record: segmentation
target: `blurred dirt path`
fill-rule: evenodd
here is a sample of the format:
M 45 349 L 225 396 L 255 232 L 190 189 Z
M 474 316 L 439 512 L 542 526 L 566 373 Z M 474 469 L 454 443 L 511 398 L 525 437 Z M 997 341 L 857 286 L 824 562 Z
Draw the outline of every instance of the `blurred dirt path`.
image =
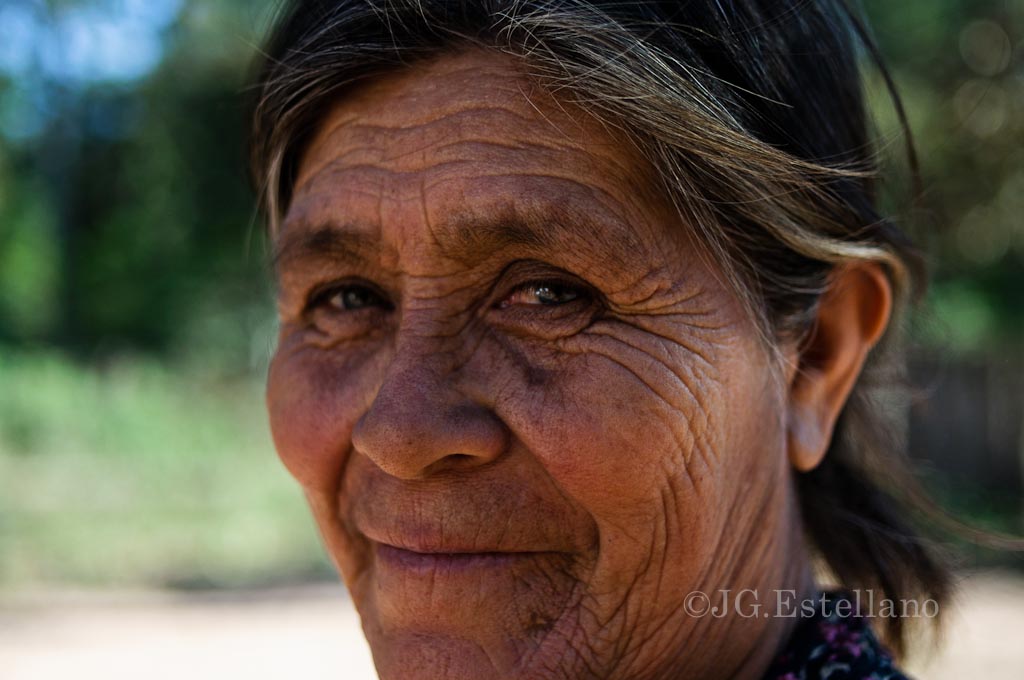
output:
M 340 586 L 321 585 L 241 593 L 48 593 L 0 595 L 0 678 L 7 680 L 64 680 L 68 678 L 116 680 L 215 679 L 242 677 L 253 680 L 297 677 L 303 680 L 374 680 L 372 664 L 351 604 Z M 989 680 L 1020 680 L 1024 673 L 1024 577 L 988 572 L 968 579 L 962 592 L 960 608 L 953 612 L 946 644 L 939 655 L 920 654 L 907 665 L 919 680 L 958 680 L 973 677 Z

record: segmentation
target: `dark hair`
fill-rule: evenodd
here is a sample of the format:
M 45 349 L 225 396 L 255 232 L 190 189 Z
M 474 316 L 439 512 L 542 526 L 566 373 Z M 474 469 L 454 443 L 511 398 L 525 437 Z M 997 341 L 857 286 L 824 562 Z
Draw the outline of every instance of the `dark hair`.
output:
M 928 507 L 909 470 L 889 409 L 882 408 L 900 371 L 900 311 L 925 282 L 921 257 L 908 238 L 876 210 L 874 153 L 870 142 L 856 46 L 878 56 L 861 23 L 841 0 L 612 1 L 550 0 L 298 0 L 287 3 L 266 47 L 257 83 L 251 133 L 251 166 L 272 233 L 287 208 L 300 154 L 328 104 L 352 85 L 414 61 L 472 43 L 519 57 L 536 81 L 587 110 L 645 155 L 668 196 L 743 300 L 770 348 L 782 338 L 806 339 L 813 331 L 817 303 L 837 265 L 856 260 L 882 262 L 896 294 L 897 308 L 883 341 L 876 346 L 838 421 L 830 448 L 821 465 L 796 480 L 804 524 L 813 546 L 844 587 L 877 589 L 893 600 L 928 597 L 944 604 L 951 589 L 951 573 L 911 522 L 911 511 Z M 906 636 L 901 618 L 889 618 L 884 632 L 891 647 L 902 652 Z

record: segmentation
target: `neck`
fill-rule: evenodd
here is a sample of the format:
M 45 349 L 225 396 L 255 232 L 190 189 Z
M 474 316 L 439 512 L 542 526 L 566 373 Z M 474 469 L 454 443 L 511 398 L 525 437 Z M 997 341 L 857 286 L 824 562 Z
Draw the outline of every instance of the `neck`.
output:
M 765 606 L 767 616 L 757 643 L 750 651 L 732 676 L 730 680 L 762 680 L 766 671 L 774 659 L 786 648 L 799 621 L 799 603 L 813 598 L 817 595 L 818 586 L 814 577 L 810 558 L 801 532 L 797 530 L 789 534 L 786 541 L 782 541 L 784 555 L 790 556 L 776 591 L 761 593 L 759 599 Z M 775 612 L 780 592 L 785 610 Z

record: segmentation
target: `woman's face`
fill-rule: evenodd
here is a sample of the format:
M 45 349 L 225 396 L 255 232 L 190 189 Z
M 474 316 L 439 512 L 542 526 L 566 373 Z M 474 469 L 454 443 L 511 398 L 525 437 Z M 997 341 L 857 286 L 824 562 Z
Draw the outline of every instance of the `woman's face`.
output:
M 624 137 L 529 84 L 506 56 L 468 51 L 421 64 L 363 86 L 328 111 L 301 162 L 291 205 L 275 245 L 281 332 L 269 377 L 268 404 L 275 443 L 286 466 L 302 485 L 323 537 L 353 596 L 382 678 L 660 678 L 684 668 L 686 678 L 743 676 L 745 668 L 761 668 L 784 634 L 774 619 L 698 616 L 683 605 L 690 591 L 801 588 L 804 565 L 785 453 L 784 395 L 738 301 L 701 254 Z

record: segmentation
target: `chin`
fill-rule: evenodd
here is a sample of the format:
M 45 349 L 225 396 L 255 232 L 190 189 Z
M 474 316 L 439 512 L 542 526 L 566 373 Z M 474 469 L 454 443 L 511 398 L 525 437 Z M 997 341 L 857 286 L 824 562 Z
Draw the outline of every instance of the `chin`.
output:
M 510 680 L 517 678 L 536 680 L 565 661 L 565 654 L 555 653 L 554 642 L 565 638 L 565 632 L 573 629 L 574 596 L 580 584 L 566 574 L 565 556 L 540 555 L 536 556 L 469 558 L 429 559 L 426 566 L 421 559 L 378 559 L 352 592 L 381 680 L 414 680 L 470 679 L 477 680 Z

